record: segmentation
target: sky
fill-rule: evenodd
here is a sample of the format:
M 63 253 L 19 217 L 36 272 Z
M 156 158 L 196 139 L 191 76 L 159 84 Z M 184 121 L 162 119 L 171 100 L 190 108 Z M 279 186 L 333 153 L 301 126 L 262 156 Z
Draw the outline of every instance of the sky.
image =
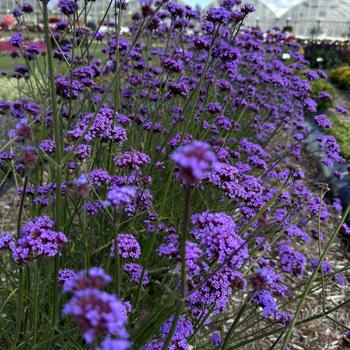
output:
M 274 10 L 275 13 L 279 16 L 285 12 L 288 9 L 301 2 L 300 0 L 265 0 L 265 4 L 267 4 L 270 8 Z

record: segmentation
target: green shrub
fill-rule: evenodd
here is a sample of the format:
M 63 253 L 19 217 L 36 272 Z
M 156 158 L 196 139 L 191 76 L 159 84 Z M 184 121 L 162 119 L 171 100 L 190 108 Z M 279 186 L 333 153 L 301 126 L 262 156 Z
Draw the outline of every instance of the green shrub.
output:
M 339 144 L 341 148 L 341 152 L 343 156 L 347 159 L 350 159 L 350 122 L 340 117 L 329 116 L 329 118 L 334 126 L 332 128 L 328 130 L 328 133 L 334 136 Z
M 330 74 L 330 78 L 332 82 L 336 84 L 342 89 L 350 89 L 350 66 L 342 66 L 331 71 Z
M 318 80 L 313 82 L 312 87 L 312 97 L 317 100 L 318 98 L 319 93 L 322 91 L 326 92 L 334 96 L 336 92 L 334 87 L 331 83 L 326 80 L 321 79 L 323 80 Z M 318 100 L 318 111 L 321 112 L 333 106 L 334 102 L 333 100 L 325 100 L 321 99 L 323 100 Z

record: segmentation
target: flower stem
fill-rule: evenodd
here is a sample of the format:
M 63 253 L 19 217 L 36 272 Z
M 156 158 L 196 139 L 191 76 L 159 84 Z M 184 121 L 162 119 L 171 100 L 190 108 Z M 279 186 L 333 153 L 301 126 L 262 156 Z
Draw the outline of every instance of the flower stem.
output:
M 324 259 L 328 253 L 334 242 L 341 228 L 349 214 L 350 210 L 350 204 L 346 210 L 341 220 L 336 229 L 333 233 L 330 239 L 327 244 L 327 245 L 319 259 L 318 263 L 312 274 L 309 279 L 304 291 L 302 294 L 301 299 L 298 305 L 296 312 L 295 312 L 293 320 L 290 325 L 287 333 L 284 339 L 283 346 L 282 344 L 281 350 L 285 350 L 293 333 L 294 328 L 297 324 L 298 318 L 302 308 L 312 286 L 312 284 L 315 279 L 320 268 L 322 269 L 322 264 Z
M 184 308 L 186 296 L 186 255 L 185 257 L 186 249 L 186 243 L 188 236 L 188 232 L 190 213 L 191 191 L 190 187 L 186 187 L 185 198 L 184 216 L 182 232 L 180 247 L 181 263 L 181 299 L 175 313 L 171 327 L 171 328 L 163 345 L 162 350 L 167 350 L 171 342 L 173 335 L 175 332 L 178 321 L 181 314 Z
M 50 31 L 48 17 L 48 2 L 44 0 L 43 5 L 44 29 L 47 52 L 48 64 L 48 70 L 50 86 L 50 95 L 54 120 L 54 134 L 56 146 L 56 161 L 58 165 L 56 168 L 56 196 L 55 219 L 55 224 L 56 230 L 60 230 L 62 211 L 62 197 L 61 193 L 62 173 L 63 138 L 61 136 L 61 129 L 58 110 L 53 63 L 52 47 L 50 37 Z M 53 290 L 52 309 L 52 316 L 51 320 L 53 329 L 55 327 L 58 321 L 59 311 L 59 295 L 58 274 L 60 263 L 60 258 L 58 254 L 54 258 Z

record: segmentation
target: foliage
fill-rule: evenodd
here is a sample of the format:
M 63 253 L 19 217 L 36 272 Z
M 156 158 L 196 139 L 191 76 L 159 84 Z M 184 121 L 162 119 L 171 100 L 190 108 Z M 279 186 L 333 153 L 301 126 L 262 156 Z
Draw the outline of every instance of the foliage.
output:
M 332 116 L 329 117 L 333 125 L 333 126 L 329 131 L 330 134 L 334 136 L 337 140 L 341 148 L 341 152 L 342 154 L 346 159 L 350 159 L 350 122 L 344 118 Z
M 318 100 L 318 105 L 317 107 L 319 112 L 323 112 L 334 105 L 334 103 L 333 99 L 319 99 L 320 94 L 321 92 L 325 92 L 329 94 L 333 97 L 335 96 L 336 92 L 335 88 L 334 87 L 331 83 L 324 79 L 320 79 L 318 80 L 313 82 L 312 85 L 312 97 L 316 100 Z
M 350 56 L 349 51 L 347 47 L 337 46 L 335 44 L 331 44 L 327 42 L 322 42 L 320 43 L 316 42 L 312 42 L 304 46 L 305 53 L 305 57 L 310 63 L 310 67 L 315 68 L 330 69 L 338 66 L 350 60 Z M 320 56 L 323 60 L 322 63 L 318 62 L 317 60 Z
M 338 68 L 336 68 L 330 72 L 330 77 L 331 81 L 335 83 L 337 85 L 342 89 L 349 90 L 350 88 L 350 66 L 342 66 Z

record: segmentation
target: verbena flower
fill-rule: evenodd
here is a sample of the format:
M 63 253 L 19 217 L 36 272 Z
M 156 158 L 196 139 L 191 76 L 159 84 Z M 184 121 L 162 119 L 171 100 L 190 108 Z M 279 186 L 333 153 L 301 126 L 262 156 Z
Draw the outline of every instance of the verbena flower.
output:
M 116 239 L 115 237 L 112 241 L 111 252 L 111 256 L 115 256 L 117 254 L 121 257 L 125 259 L 131 258 L 132 259 L 137 259 L 140 257 L 141 253 L 141 249 L 140 245 L 134 236 L 135 235 L 129 234 L 117 234 Z
M 179 148 L 171 155 L 171 159 L 172 159 L 178 168 L 181 176 L 188 184 L 196 184 L 206 176 L 212 171 L 216 163 L 216 155 L 212 152 L 209 144 L 199 141 L 195 141 L 190 144 Z
M 115 157 L 114 158 L 114 162 L 117 167 L 122 168 L 128 168 L 137 170 L 151 162 L 151 158 L 146 154 L 135 150 L 131 150 L 123 153 Z
M 21 2 L 21 8 L 22 12 L 27 13 L 32 13 L 34 11 L 33 6 L 32 4 L 27 2 L 23 2 L 22 4 Z
M 141 265 L 134 263 L 129 263 L 124 265 L 124 270 L 128 275 L 131 281 L 137 284 L 139 284 L 141 279 L 143 269 Z M 143 277 L 142 281 L 142 285 L 146 285 L 145 286 L 149 284 L 149 280 L 148 276 L 147 271 L 145 271 Z
M 221 7 L 217 8 L 209 8 L 206 14 L 206 18 L 207 20 L 216 24 L 227 24 L 229 21 L 230 15 L 229 11 L 224 8 Z
M 220 346 L 222 341 L 221 337 L 220 332 L 216 331 L 214 331 L 210 337 L 210 340 L 213 345 L 217 347 L 219 347 Z
M 131 345 L 130 341 L 129 341 L 125 339 L 115 339 L 105 338 L 101 343 L 100 347 L 97 348 L 97 350 L 125 350 L 129 349 Z
M 332 128 L 332 124 L 325 115 L 321 114 L 322 115 L 316 115 L 314 118 L 315 122 L 319 127 L 324 128 Z
M 194 237 L 200 241 L 201 245 L 205 247 L 205 252 L 210 260 L 214 260 L 232 267 L 239 269 L 248 257 L 248 251 L 246 242 L 238 235 L 238 228 L 231 217 L 223 213 L 214 213 L 202 212 L 204 213 L 192 215 L 192 219 L 193 227 L 191 232 Z
M 123 144 L 127 139 L 126 133 L 125 129 L 119 126 L 115 125 L 113 118 L 114 115 L 113 110 L 106 108 L 102 108 L 96 115 L 96 116 L 92 113 L 87 114 L 82 117 L 78 122 L 73 130 L 68 131 L 68 134 L 74 139 L 78 139 L 85 134 L 84 140 L 91 141 L 97 139 L 104 141 L 112 140 L 118 144 Z M 88 127 L 92 120 L 93 120 L 91 127 Z M 88 128 L 87 133 L 85 130 Z
M 65 234 L 61 232 L 57 232 L 53 230 L 54 222 L 47 216 L 38 216 L 23 226 L 21 230 L 21 236 L 11 248 L 14 260 L 18 262 L 26 262 L 36 256 L 54 256 L 59 253 L 59 251 L 68 241 L 68 240 Z
M 107 285 L 111 281 L 111 277 L 105 273 L 103 269 L 97 267 L 93 267 L 86 271 L 82 271 L 75 273 L 69 278 L 64 281 L 63 291 L 66 293 L 68 292 L 72 293 L 80 290 L 89 289 L 101 289 Z
M 115 186 L 108 191 L 107 196 L 107 202 L 109 203 L 116 208 L 121 208 L 133 203 L 135 201 L 137 192 L 137 188 L 134 186 L 125 186 L 121 187 Z
M 4 249 L 8 249 L 12 246 L 14 245 L 14 238 L 13 234 L 9 233 L 1 233 L 0 238 L 0 250 Z
M 59 272 L 58 276 L 58 280 L 63 283 L 68 280 L 75 277 L 73 276 L 77 273 L 70 269 L 66 269 L 60 269 Z
M 21 9 L 16 8 L 12 10 L 12 13 L 14 17 L 18 19 L 19 18 L 23 15 L 23 13 Z
M 128 339 L 128 334 L 125 327 L 127 322 L 127 317 L 124 305 L 114 295 L 95 289 L 88 288 L 76 291 L 70 300 L 64 307 L 62 311 L 63 315 L 70 315 L 73 319 L 80 329 L 86 342 L 89 343 L 93 343 L 96 338 L 102 335 L 114 335 L 124 339 Z
M 109 184 L 111 181 L 111 177 L 107 171 L 103 169 L 94 169 L 89 173 L 88 177 L 89 181 L 92 185 L 101 186 L 107 184 Z
M 79 7 L 77 1 L 75 0 L 59 0 L 58 5 L 57 5 L 60 11 L 64 14 L 68 16 L 72 15 L 77 11 Z

